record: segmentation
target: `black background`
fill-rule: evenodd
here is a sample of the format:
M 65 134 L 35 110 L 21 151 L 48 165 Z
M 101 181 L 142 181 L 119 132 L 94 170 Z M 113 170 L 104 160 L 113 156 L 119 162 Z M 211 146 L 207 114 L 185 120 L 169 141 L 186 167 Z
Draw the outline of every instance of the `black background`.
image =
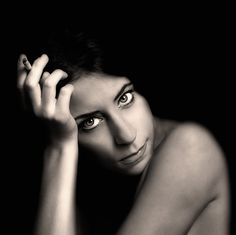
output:
M 8 229 L 17 229 L 19 234 L 30 234 L 37 202 L 37 197 L 41 163 L 39 157 L 30 154 L 38 148 L 38 155 L 40 155 L 41 129 L 31 129 L 34 125 L 32 119 L 22 113 L 19 107 L 19 102 L 15 85 L 16 71 L 16 62 L 19 54 L 30 48 L 35 56 L 41 51 L 44 39 L 53 27 L 59 27 L 69 22 L 83 29 L 88 29 L 100 34 L 107 43 L 126 43 L 122 49 L 118 47 L 118 51 L 128 50 L 131 68 L 137 68 L 140 84 L 140 88 L 149 101 L 154 113 L 160 117 L 183 121 L 190 120 L 198 122 L 206 126 L 214 134 L 225 153 L 229 169 L 232 204 L 232 226 L 232 235 L 235 231 L 235 207 L 234 203 L 235 173 L 235 101 L 234 70 L 235 60 L 233 32 L 235 27 L 231 10 L 232 6 L 212 5 L 176 5 L 166 4 L 166 6 L 141 4 L 130 7 L 124 5 L 120 6 L 115 4 L 98 8 L 92 4 L 87 6 L 82 5 L 76 6 L 58 5 L 61 9 L 45 6 L 22 9 L 22 6 L 16 7 L 17 11 L 13 23 L 4 25 L 3 41 L 2 45 L 7 52 L 3 62 L 10 61 L 5 67 L 7 72 L 2 88 L 3 92 L 2 105 L 4 115 L 3 129 L 5 129 L 3 146 L 7 151 L 3 154 L 8 161 L 5 174 L 7 199 L 10 199 L 7 219 L 12 223 Z M 123 54 L 119 54 L 121 60 Z M 27 151 L 23 150 L 28 146 Z

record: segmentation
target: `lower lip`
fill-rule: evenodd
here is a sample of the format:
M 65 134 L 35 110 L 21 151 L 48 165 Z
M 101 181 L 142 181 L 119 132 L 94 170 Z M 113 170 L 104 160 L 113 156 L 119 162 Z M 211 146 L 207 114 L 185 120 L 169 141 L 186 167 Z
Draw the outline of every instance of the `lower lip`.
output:
M 147 142 L 147 140 L 144 145 L 138 152 L 136 155 L 132 156 L 131 157 L 126 159 L 122 161 L 120 161 L 121 164 L 126 166 L 129 167 L 136 165 L 144 159 L 144 154 L 146 150 Z

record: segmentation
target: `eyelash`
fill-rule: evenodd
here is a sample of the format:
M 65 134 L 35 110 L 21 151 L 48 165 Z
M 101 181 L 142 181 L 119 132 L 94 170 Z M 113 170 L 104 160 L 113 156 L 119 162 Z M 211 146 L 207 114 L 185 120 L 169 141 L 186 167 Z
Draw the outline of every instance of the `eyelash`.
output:
M 91 117 L 87 119 L 80 123 L 79 126 L 83 131 L 89 131 L 95 128 L 100 125 L 100 124 L 103 120 L 103 118 L 99 117 Z M 98 121 L 98 122 L 95 126 L 91 128 L 87 128 L 85 127 L 86 123 L 86 122 L 90 121 L 93 120 L 93 124 L 96 122 L 94 121 Z
M 104 119 L 100 117 L 98 117 L 94 116 L 90 117 L 79 124 L 79 127 L 84 131 L 90 131 L 99 126 L 100 124 Z M 132 89 L 133 90 L 128 90 L 128 91 L 122 94 L 118 101 L 118 106 L 119 108 L 123 107 L 127 107 L 132 103 L 134 102 L 134 98 L 135 98 L 134 94 L 134 90 Z M 121 105 L 120 106 L 121 98 L 124 97 L 126 95 L 127 98 L 127 94 L 131 94 L 130 100 L 128 101 L 129 102 Z M 96 122 L 94 121 L 98 121 L 98 122 L 94 127 L 90 128 L 86 128 L 85 126 L 86 122 L 90 121 L 93 120 L 93 124 Z
M 118 105 L 119 109 L 120 107 L 124 107 L 128 106 L 132 103 L 133 103 L 135 97 L 134 96 L 134 90 L 132 89 L 133 90 L 128 90 L 128 91 L 122 94 L 118 101 Z M 127 97 L 127 94 L 130 94 L 131 96 L 129 101 L 127 102 L 129 103 L 123 104 L 121 106 L 120 101 L 121 103 L 121 98 L 125 96 Z

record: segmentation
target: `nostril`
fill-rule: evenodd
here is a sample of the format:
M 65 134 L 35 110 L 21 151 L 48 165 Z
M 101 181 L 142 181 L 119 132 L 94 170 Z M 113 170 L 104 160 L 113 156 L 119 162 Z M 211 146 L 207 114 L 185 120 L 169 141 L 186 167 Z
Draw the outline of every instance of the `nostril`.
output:
M 134 129 L 130 129 L 124 128 L 125 129 L 118 131 L 120 132 L 116 132 L 115 136 L 115 140 L 117 144 L 121 145 L 125 145 L 133 143 L 136 138 L 136 131 Z
M 125 116 L 122 116 L 119 112 L 117 113 L 113 113 L 113 114 L 109 120 L 109 127 L 115 142 L 120 145 L 127 145 L 131 143 L 133 143 L 136 138 L 136 128 L 133 127 L 131 122 L 128 120 L 127 120 Z

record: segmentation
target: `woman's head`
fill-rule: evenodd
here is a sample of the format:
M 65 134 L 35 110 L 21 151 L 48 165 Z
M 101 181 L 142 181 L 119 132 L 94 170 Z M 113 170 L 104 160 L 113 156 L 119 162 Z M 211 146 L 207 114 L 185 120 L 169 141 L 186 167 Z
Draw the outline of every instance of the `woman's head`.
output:
M 74 84 L 74 91 L 71 98 L 70 110 L 78 125 L 79 135 L 79 144 L 86 149 L 94 153 L 97 161 L 111 170 L 120 172 L 126 174 L 138 174 L 142 172 L 148 163 L 152 155 L 154 147 L 154 120 L 149 106 L 145 98 L 136 91 L 133 84 L 128 76 L 124 76 L 125 70 L 119 70 L 114 68 L 122 68 L 119 64 L 112 65 L 108 59 L 95 40 L 90 38 L 86 35 L 81 33 L 76 35 L 66 32 L 63 36 L 55 38 L 58 40 L 52 40 L 50 45 L 51 49 L 49 55 L 52 67 L 62 69 L 69 74 L 68 80 L 65 81 Z
M 148 163 L 153 152 L 154 144 L 154 122 L 152 114 L 148 104 L 144 98 L 140 94 L 136 92 L 133 85 L 129 79 L 125 77 L 117 77 L 101 73 L 91 73 L 85 75 L 79 79 L 72 82 L 74 86 L 74 91 L 71 98 L 70 110 L 78 125 L 79 137 L 79 141 L 80 145 L 95 153 L 96 160 L 109 169 L 127 174 L 137 174 L 142 172 Z

